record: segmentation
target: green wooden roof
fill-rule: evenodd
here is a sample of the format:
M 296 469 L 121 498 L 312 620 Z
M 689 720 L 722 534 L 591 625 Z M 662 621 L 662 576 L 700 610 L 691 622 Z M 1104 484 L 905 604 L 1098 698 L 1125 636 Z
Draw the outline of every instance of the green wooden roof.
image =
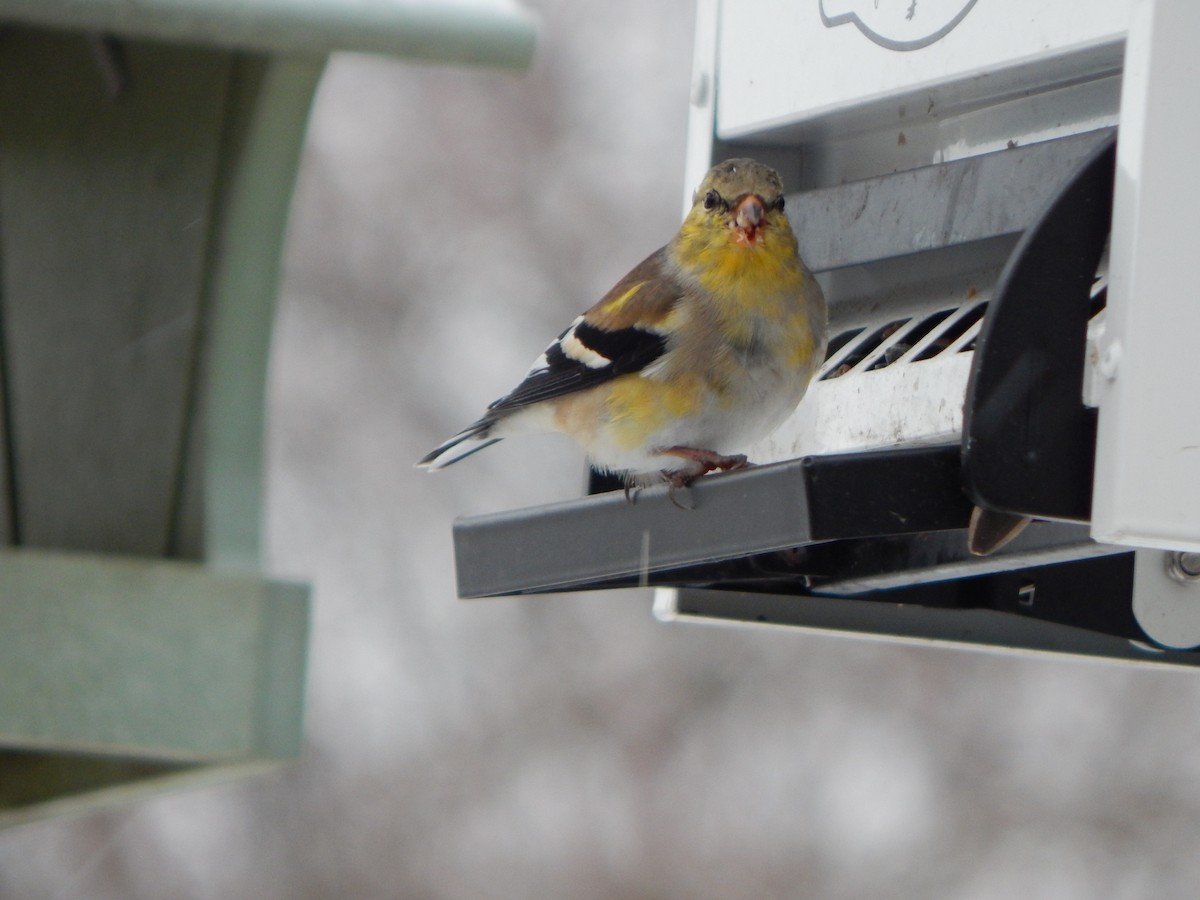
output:
M 531 61 L 536 35 L 536 18 L 515 0 L 137 0 L 0 0 L 0 20 L 276 52 L 326 54 L 336 51 L 371 52 L 432 61 L 522 68 Z

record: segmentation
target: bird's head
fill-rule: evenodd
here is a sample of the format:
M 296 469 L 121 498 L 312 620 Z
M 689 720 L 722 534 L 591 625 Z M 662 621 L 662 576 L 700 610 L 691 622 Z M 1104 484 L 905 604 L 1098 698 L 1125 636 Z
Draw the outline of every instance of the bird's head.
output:
M 791 234 L 784 208 L 783 183 L 777 172 L 769 167 L 750 159 L 730 159 L 717 164 L 706 175 L 693 195 L 693 204 L 685 222 L 685 228 L 704 235 L 706 239 L 745 248 L 758 248 L 768 241 L 772 230 L 784 230 L 790 239 Z

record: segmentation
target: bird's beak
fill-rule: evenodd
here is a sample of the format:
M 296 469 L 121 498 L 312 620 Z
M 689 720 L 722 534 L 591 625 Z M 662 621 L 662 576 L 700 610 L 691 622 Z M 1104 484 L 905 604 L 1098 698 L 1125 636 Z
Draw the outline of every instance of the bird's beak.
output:
M 758 235 L 758 231 L 765 219 L 765 202 L 759 195 L 751 193 L 742 198 L 731 211 L 735 228 L 735 238 L 737 243 L 749 246 L 755 245 Z

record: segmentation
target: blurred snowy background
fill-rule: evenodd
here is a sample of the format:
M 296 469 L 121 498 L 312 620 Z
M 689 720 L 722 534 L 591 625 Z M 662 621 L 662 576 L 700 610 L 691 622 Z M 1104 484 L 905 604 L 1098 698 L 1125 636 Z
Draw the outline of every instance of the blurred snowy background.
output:
M 530 0 L 545 20 L 536 64 L 522 77 L 346 56 L 333 60 L 318 97 L 297 192 L 273 359 L 267 524 L 271 572 L 315 584 L 307 752 L 296 766 L 262 777 L 0 833 L 0 897 L 7 898 L 1040 898 L 1192 898 L 1200 875 L 1200 676 L 1050 659 L 907 647 L 794 633 L 656 624 L 641 592 L 463 602 L 455 599 L 450 533 L 453 516 L 577 496 L 584 476 L 577 453 L 554 439 L 503 444 L 437 477 L 413 470 L 412 462 L 514 383 L 552 335 L 672 232 L 679 218 L 694 4 Z

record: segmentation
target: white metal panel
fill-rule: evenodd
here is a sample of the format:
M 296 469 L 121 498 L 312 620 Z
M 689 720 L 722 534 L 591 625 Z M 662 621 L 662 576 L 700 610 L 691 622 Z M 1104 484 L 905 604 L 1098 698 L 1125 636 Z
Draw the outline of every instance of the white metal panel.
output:
M 880 108 L 886 108 L 889 125 L 906 118 L 915 122 L 1033 89 L 1042 90 L 1074 80 L 1117 70 L 1132 0 L 1092 0 L 1086 3 L 1049 3 L 1044 0 L 919 0 L 740 0 L 722 3 L 719 51 L 720 91 L 717 133 L 723 139 L 743 138 L 765 130 L 821 120 L 841 131 L 880 126 Z
M 1200 582 L 1180 582 L 1169 575 L 1168 555 L 1159 550 L 1141 549 L 1136 552 L 1132 606 L 1135 618 L 1147 635 L 1162 646 L 1178 649 L 1190 649 L 1200 646 Z
M 923 317 L 916 314 L 869 354 L 838 377 L 821 378 L 834 370 L 846 369 L 845 354 L 856 349 L 853 340 L 831 356 L 796 413 L 775 432 L 752 447 L 748 454 L 755 463 L 775 462 L 805 455 L 844 452 L 908 444 L 956 443 L 960 438 L 962 423 L 962 402 L 973 353 L 959 351 L 978 333 L 978 321 L 944 350 L 929 359 L 915 360 L 930 339 L 937 339 L 939 328 L 910 345 L 905 339 L 906 328 Z M 863 318 L 864 337 L 892 317 L 879 312 L 872 318 Z M 870 368 L 882 357 L 895 352 L 899 358 L 882 368 Z M 977 305 L 974 301 L 945 319 L 945 326 Z
M 1064 653 L 1136 665 L 1195 665 L 1194 655 L 1053 623 L 1039 621 L 983 609 L 943 609 L 900 603 L 851 601 L 838 597 L 792 596 L 693 588 L 658 588 L 654 591 L 653 614 L 662 622 L 690 621 L 717 625 L 774 629 L 785 628 L 813 635 L 872 640 L 911 645 L 936 646 L 1024 655 Z M 727 609 L 737 605 L 739 615 L 713 614 L 723 601 Z M 756 614 L 754 619 L 739 617 L 748 613 Z
M 1196 147 L 1200 145 L 1200 119 L 1195 114 L 1200 65 L 1194 49 L 1200 37 L 1200 5 L 1193 0 L 1147 0 L 1137 3 L 1128 41 L 1118 149 L 1107 324 L 1100 344 L 1099 427 L 1093 501 L 1093 536 L 1104 542 L 1200 551 L 1200 298 L 1196 296 L 1195 272 L 1200 235 L 1200 179 L 1196 167 Z
M 719 0 L 697 0 L 696 25 L 684 181 L 684 192 L 681 215 L 686 216 L 692 204 L 692 195 L 713 162 L 712 156 L 717 86 L 716 81 L 716 50 L 719 8 Z

